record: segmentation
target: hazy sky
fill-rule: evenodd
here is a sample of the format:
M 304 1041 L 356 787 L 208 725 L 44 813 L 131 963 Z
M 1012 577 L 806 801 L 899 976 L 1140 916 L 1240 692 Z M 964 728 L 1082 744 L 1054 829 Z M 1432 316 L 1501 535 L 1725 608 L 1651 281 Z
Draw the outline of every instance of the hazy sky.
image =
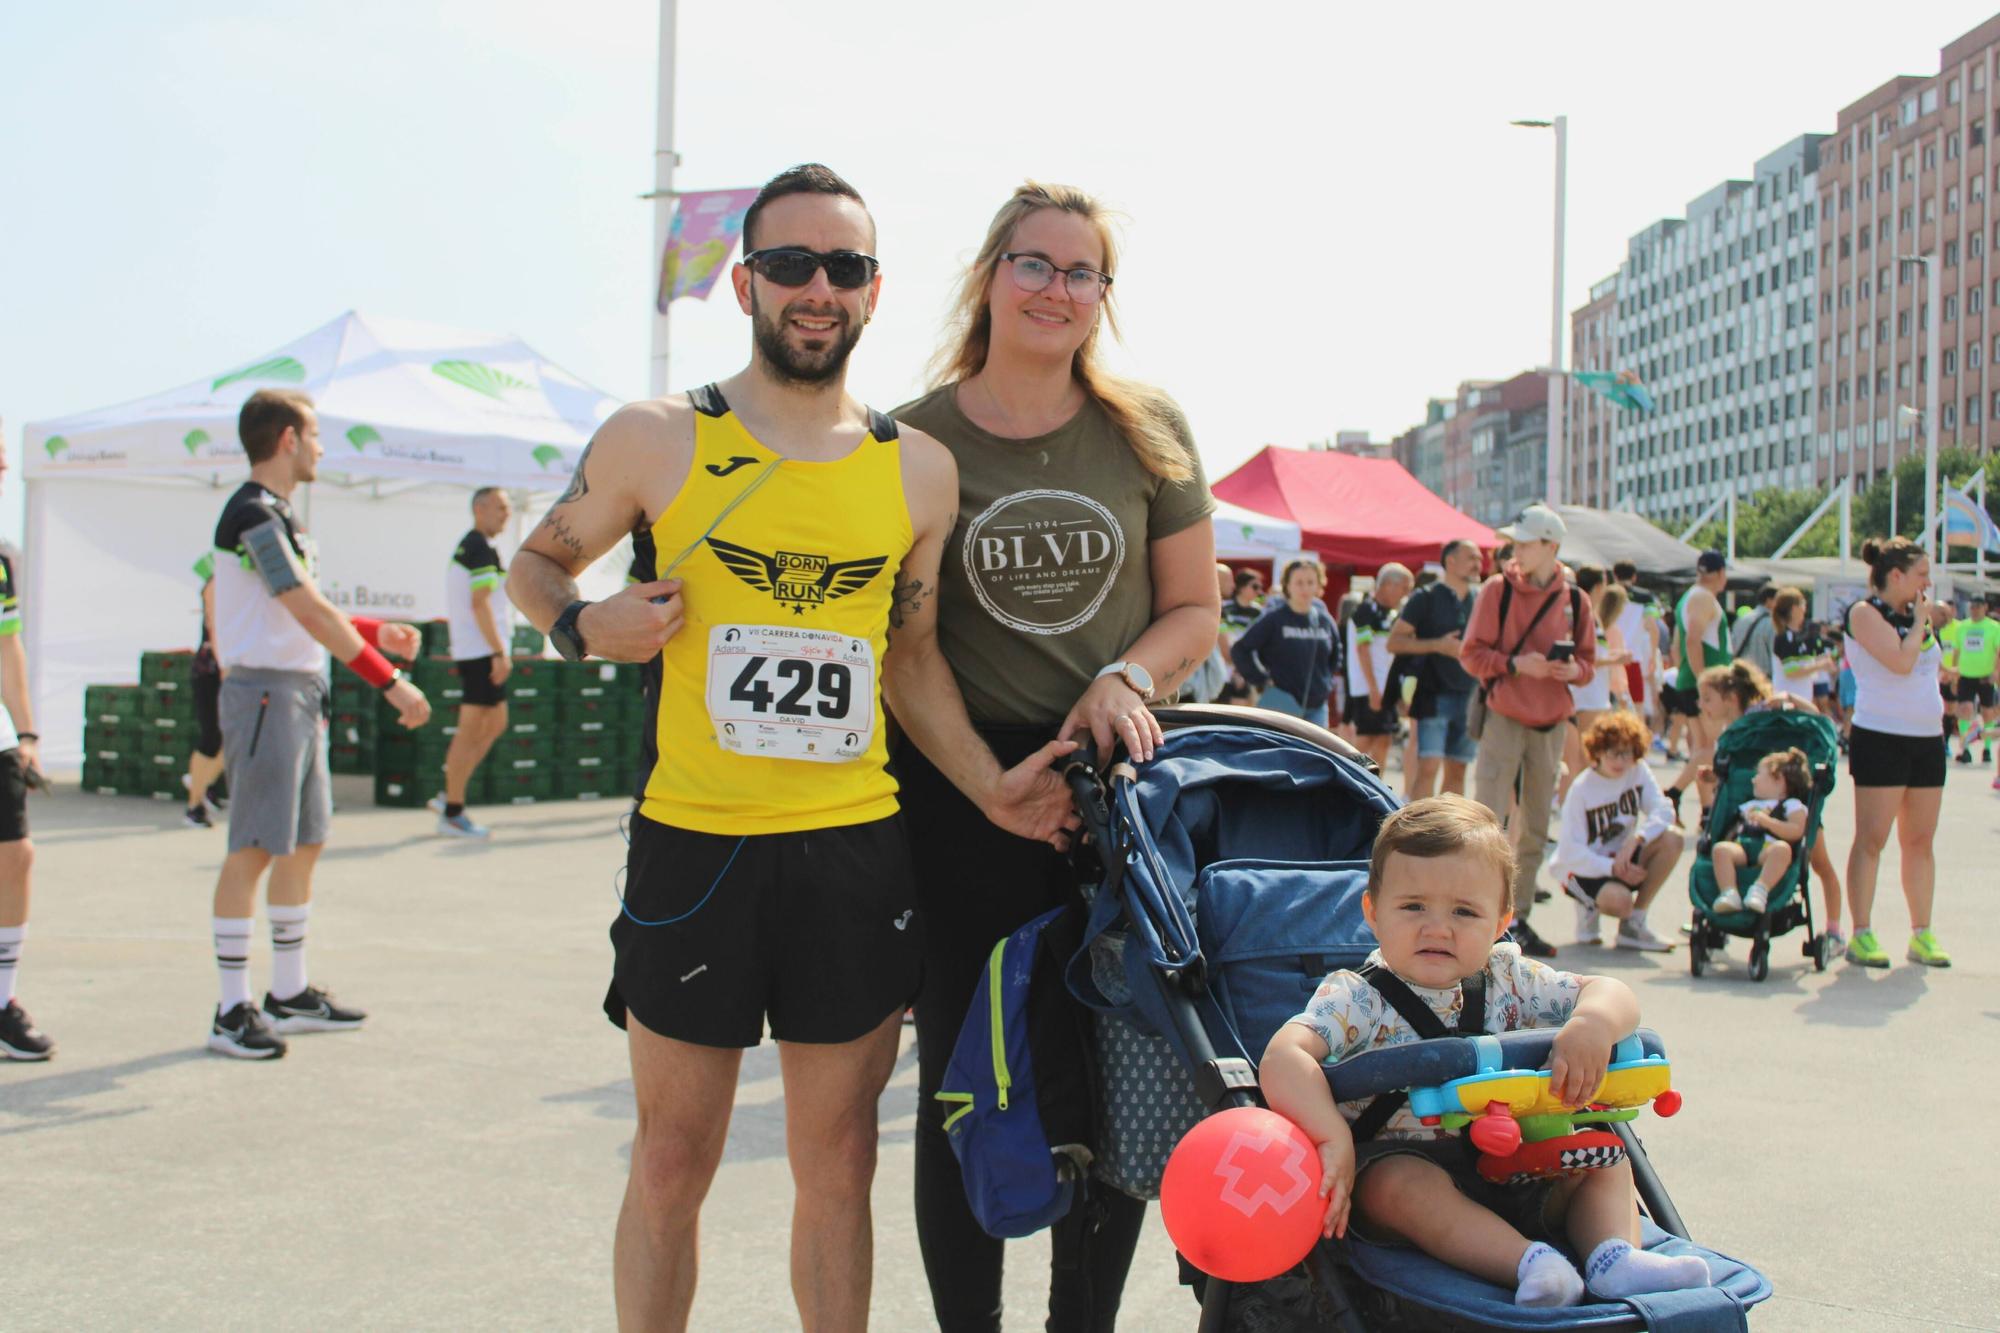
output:
M 1268 443 L 1297 444 L 1356 427 L 1385 438 L 1419 419 L 1426 396 L 1543 362 L 1547 356 L 1552 147 L 1548 133 L 1508 128 L 1510 117 L 1570 115 L 1569 306 L 1616 266 L 1629 236 L 1802 131 L 1831 131 L 1838 109 L 1898 73 L 1935 73 L 1938 49 L 1992 13 L 1971 0 L 1912 0 L 1854 30 L 1823 7 L 1700 3 L 1660 6 L 1082 3 L 975 4 L 681 0 L 677 102 L 682 189 L 753 185 L 797 160 L 822 159 L 857 183 L 878 217 L 886 281 L 882 308 L 855 357 L 850 384 L 881 408 L 917 392 L 955 273 L 1012 187 L 1028 175 L 1088 187 L 1128 215 L 1119 284 L 1128 371 L 1166 387 L 1186 407 L 1214 478 Z M 22 424 L 151 393 L 243 362 L 349 309 L 520 334 L 557 362 L 621 397 L 644 392 L 652 269 L 649 209 L 656 81 L 655 0 L 404 0 L 34 4 L 0 0 L 0 414 L 16 456 Z M 747 356 L 747 322 L 725 298 L 675 306 L 674 379 L 682 387 L 731 372 Z M 19 475 L 8 477 L 0 533 L 19 534 Z

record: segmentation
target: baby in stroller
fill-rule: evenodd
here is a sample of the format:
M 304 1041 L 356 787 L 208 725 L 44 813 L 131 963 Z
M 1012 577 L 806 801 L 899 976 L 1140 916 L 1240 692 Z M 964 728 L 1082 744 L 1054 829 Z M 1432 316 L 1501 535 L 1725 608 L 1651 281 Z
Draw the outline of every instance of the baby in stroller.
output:
M 1405 1243 L 1514 1292 L 1519 1306 L 1561 1306 L 1579 1303 L 1586 1290 L 1602 1300 L 1707 1285 L 1711 1277 L 1700 1256 L 1651 1254 L 1642 1248 L 1631 1166 L 1628 1160 L 1549 1178 L 1495 1183 L 1474 1169 L 1471 1146 L 1437 1126 L 1423 1124 L 1397 1097 L 1335 1106 L 1321 1066 L 1377 1048 L 1420 1040 L 1420 1028 L 1494 1032 L 1559 1026 L 1551 1059 L 1551 1089 L 1570 1106 L 1585 1105 L 1603 1082 L 1615 1042 L 1639 1025 L 1637 997 L 1618 979 L 1558 972 L 1501 940 L 1510 918 L 1513 848 L 1490 810 L 1458 795 L 1417 801 L 1385 819 L 1374 845 L 1362 909 L 1380 944 L 1362 969 L 1327 975 L 1308 1005 L 1269 1041 L 1259 1076 L 1268 1105 L 1300 1126 L 1319 1147 L 1327 1235 L 1354 1234 L 1381 1243 Z M 1565 1237 L 1585 1259 L 1581 1272 L 1553 1243 Z M 1460 1014 L 1469 1004 L 1484 1021 L 1465 1026 Z
M 1803 751 L 1795 747 L 1764 756 L 1758 763 L 1752 781 L 1753 799 L 1741 804 L 1726 837 L 1713 842 L 1711 854 L 1718 891 L 1714 901 L 1715 912 L 1765 912 L 1772 889 L 1783 879 L 1808 828 L 1808 809 L 1804 800 L 1811 790 L 1809 760 Z M 1756 856 L 1760 875 L 1746 895 L 1738 893 L 1738 876 L 1752 858 L 1744 842 L 1760 838 L 1763 844 Z

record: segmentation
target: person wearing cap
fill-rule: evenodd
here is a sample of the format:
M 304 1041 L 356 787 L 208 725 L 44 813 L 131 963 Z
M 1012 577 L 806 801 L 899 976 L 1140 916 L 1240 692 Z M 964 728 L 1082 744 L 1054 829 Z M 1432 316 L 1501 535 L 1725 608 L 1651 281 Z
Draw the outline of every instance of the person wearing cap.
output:
M 1709 550 L 1698 556 L 1696 582 L 1682 597 L 1675 610 L 1679 664 L 1674 686 L 1662 691 L 1670 717 L 1677 714 L 1688 718 L 1688 757 L 1680 774 L 1665 793 L 1679 821 L 1679 804 L 1683 791 L 1692 784 L 1701 767 L 1711 760 L 1715 738 L 1701 715 L 1697 682 L 1702 672 L 1731 662 L 1729 623 L 1719 598 L 1727 583 L 1727 562 L 1721 551 Z
M 1513 937 L 1526 955 L 1545 958 L 1557 952 L 1528 925 L 1546 841 L 1552 800 L 1560 768 L 1565 724 L 1573 708 L 1569 685 L 1590 683 L 1594 670 L 1596 635 L 1593 611 L 1557 557 L 1567 529 L 1555 511 L 1536 503 L 1499 534 L 1514 543 L 1514 557 L 1479 592 L 1462 643 L 1459 661 L 1486 697 L 1486 713 L 1474 770 L 1474 798 L 1504 819 L 1509 795 L 1519 777 L 1517 861 L 1513 883 Z

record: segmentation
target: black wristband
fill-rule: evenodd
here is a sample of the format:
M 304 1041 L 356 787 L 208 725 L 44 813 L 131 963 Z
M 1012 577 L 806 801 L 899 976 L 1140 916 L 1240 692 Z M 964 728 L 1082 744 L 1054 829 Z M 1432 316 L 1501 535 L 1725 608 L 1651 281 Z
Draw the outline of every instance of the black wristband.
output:
M 378 691 L 385 694 L 407 678 L 401 670 L 392 668 L 390 676 L 382 685 L 378 687 Z
M 41 738 L 38 732 L 30 731 L 20 731 L 16 733 L 18 739 L 24 741 L 39 741 Z

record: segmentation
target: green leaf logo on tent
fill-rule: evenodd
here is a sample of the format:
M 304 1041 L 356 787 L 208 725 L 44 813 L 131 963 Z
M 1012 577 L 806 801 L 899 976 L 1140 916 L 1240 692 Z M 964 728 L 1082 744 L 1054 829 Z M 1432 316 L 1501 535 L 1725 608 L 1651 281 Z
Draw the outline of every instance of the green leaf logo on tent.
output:
M 366 424 L 359 424 L 347 430 L 345 437 L 357 452 L 364 452 L 367 445 L 371 443 L 380 443 L 382 438 L 376 429 Z
M 45 442 L 45 449 L 48 456 L 52 461 L 55 457 L 68 448 L 68 441 L 64 436 L 56 435 L 48 438 Z
M 201 447 L 209 443 L 211 439 L 207 432 L 199 429 L 189 431 L 183 438 L 182 444 L 192 458 Z
M 289 356 L 281 356 L 263 361 L 219 377 L 212 382 L 212 393 L 232 383 L 249 380 L 264 380 L 288 383 L 302 383 L 305 379 L 305 368 L 301 363 Z
M 434 363 L 432 369 L 437 375 L 488 397 L 500 400 L 507 390 L 531 388 L 527 382 L 509 374 L 477 362 L 458 360 L 447 360 Z
M 550 444 L 544 444 L 535 447 L 531 455 L 540 467 L 545 471 L 561 460 L 564 452 L 557 446 Z

